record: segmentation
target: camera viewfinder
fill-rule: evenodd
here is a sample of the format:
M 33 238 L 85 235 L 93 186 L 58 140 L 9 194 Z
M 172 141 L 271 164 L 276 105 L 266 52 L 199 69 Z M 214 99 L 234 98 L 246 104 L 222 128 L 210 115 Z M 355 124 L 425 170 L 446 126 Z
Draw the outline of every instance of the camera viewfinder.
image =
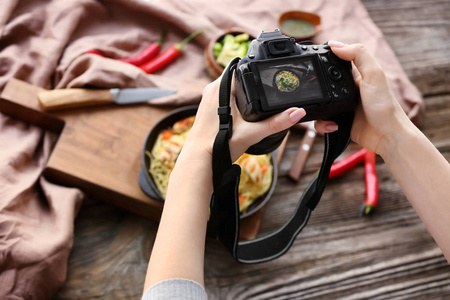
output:
M 294 52 L 295 51 L 293 45 L 289 40 L 283 39 L 284 40 L 279 40 L 269 41 L 268 44 L 268 49 L 271 56 L 281 56 L 288 55 Z

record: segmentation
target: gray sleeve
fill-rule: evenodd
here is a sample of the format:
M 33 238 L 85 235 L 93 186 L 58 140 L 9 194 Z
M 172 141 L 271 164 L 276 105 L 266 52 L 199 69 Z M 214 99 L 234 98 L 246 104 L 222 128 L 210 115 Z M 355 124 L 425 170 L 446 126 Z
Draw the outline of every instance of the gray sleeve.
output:
M 181 300 L 207 300 L 207 295 L 202 285 L 194 281 L 186 279 L 169 279 L 158 282 L 145 291 L 144 295 L 142 296 L 141 300 Z

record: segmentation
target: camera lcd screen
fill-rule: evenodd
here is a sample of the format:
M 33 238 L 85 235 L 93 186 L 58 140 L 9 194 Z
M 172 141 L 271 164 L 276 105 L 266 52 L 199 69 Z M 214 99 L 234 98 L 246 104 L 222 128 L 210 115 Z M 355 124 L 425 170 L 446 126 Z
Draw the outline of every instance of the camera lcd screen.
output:
M 316 56 L 293 57 L 260 62 L 256 64 L 267 104 L 267 108 L 270 109 L 293 106 L 299 106 L 313 103 L 322 100 L 324 96 L 321 82 L 318 78 L 316 68 L 317 64 L 315 60 Z

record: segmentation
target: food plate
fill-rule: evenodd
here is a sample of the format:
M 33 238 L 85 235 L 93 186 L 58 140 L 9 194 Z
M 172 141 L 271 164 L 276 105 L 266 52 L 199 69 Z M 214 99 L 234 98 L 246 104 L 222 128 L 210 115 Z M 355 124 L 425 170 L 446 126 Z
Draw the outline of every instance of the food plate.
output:
M 185 118 L 196 115 L 198 106 L 187 106 L 175 110 L 155 124 L 146 137 L 143 147 L 141 157 L 141 167 L 138 179 L 140 187 L 145 194 L 151 198 L 158 201 L 164 202 L 164 197 L 157 188 L 154 178 L 149 172 L 151 162 L 151 158 L 146 153 L 146 151 L 151 151 L 160 133 L 170 127 L 176 122 Z M 269 189 L 265 194 L 258 198 L 249 206 L 245 212 L 241 213 L 241 219 L 250 216 L 262 208 L 270 198 L 275 188 L 278 175 L 278 168 L 276 163 L 276 151 L 273 151 L 271 157 L 271 164 L 273 167 L 272 178 L 272 182 Z

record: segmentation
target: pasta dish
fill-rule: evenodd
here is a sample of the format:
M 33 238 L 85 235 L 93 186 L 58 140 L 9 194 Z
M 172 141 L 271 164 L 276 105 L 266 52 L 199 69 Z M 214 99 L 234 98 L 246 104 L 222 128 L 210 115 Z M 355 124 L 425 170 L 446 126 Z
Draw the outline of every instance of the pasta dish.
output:
M 179 154 L 195 120 L 195 115 L 176 122 L 172 127 L 160 132 L 151 151 L 144 152 L 150 157 L 150 166 L 148 171 L 154 180 L 157 188 L 165 199 L 170 174 L 174 167 Z M 272 183 L 273 171 L 273 167 L 270 154 L 264 155 L 257 155 L 243 154 L 235 163 L 240 165 L 241 171 L 239 189 L 239 207 L 241 213 L 245 212 L 254 201 L 265 194 L 269 190 Z

